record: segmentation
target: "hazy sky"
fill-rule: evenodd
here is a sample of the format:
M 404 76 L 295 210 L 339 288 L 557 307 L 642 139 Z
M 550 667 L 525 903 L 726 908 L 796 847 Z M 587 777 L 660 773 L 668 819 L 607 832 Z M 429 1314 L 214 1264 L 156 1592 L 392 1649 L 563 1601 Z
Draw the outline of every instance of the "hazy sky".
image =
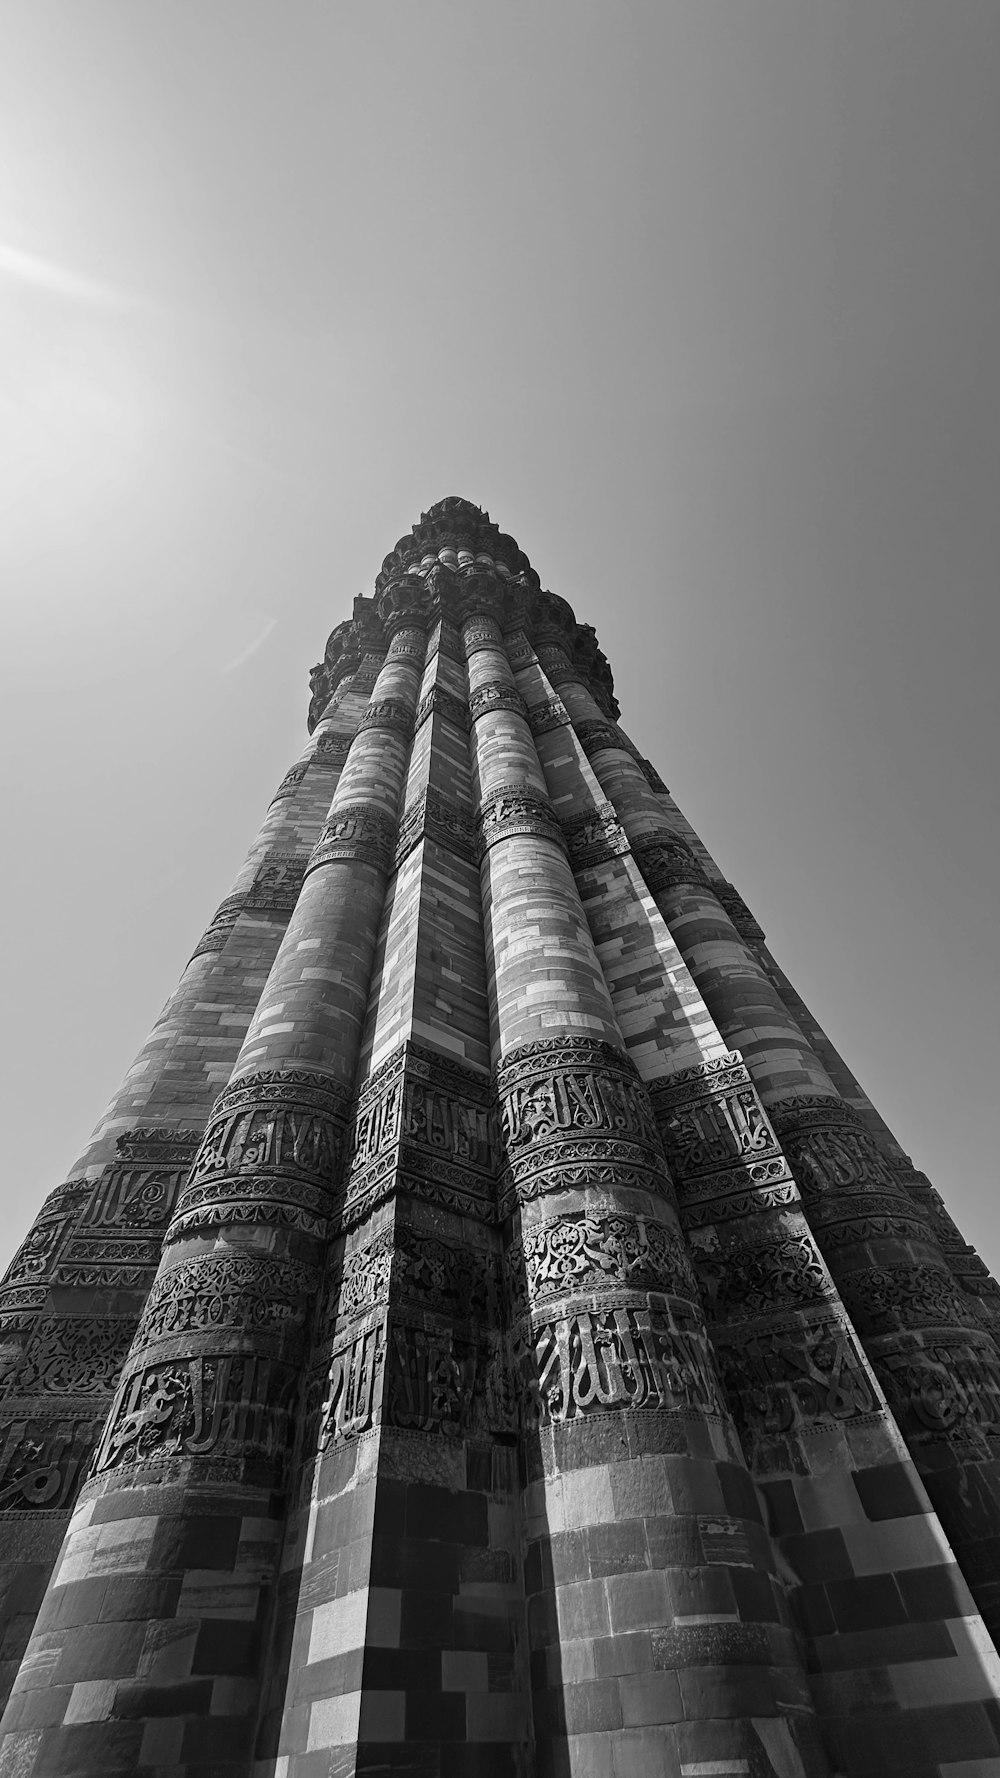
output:
M 1000 1264 L 993 1116 L 997 1077 L 998 199 L 1000 195 L 1000 5 L 963 0 L 495 1 L 126 0 L 0 1 L 0 372 L 5 985 L 3 1259 L 74 1160 L 230 883 L 274 789 L 304 740 L 308 670 L 402 531 L 448 492 L 482 503 L 600 638 L 615 670 L 624 720 L 764 925 L 775 953 L 907 1147 L 995 1266 Z

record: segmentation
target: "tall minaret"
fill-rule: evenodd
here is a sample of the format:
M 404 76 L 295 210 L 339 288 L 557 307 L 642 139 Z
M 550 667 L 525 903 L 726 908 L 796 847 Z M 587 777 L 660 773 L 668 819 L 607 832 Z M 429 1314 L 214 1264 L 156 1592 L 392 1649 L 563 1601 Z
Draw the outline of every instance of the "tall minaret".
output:
M 409 1772 L 432 1778 L 874 1778 L 990 1778 L 1000 1767 L 1000 1519 L 998 1290 L 769 953 L 760 927 L 621 726 L 609 666 L 595 638 L 481 510 L 453 497 L 434 506 L 398 544 L 313 673 L 309 745 L 284 777 L 241 872 L 82 1159 L 47 1202 L 0 1289 L 3 1645 L 10 1699 L 0 1729 L 0 1778 L 326 1778 Z

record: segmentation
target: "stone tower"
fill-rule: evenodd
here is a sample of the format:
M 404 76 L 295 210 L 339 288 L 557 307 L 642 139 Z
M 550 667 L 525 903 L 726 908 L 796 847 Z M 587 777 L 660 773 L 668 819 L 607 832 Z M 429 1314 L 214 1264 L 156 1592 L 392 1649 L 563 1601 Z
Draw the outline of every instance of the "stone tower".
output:
M 0 1737 L 0 1778 L 670 1778 L 995 1778 L 1000 1771 L 1000 1554 L 998 1289 L 772 958 L 760 927 L 624 731 L 598 640 L 481 510 L 453 497 L 432 508 L 394 549 L 313 673 L 309 744 L 279 785 L 245 864 L 70 1180 L 51 1194 L 0 1288 L 0 1491 L 6 1709 Z

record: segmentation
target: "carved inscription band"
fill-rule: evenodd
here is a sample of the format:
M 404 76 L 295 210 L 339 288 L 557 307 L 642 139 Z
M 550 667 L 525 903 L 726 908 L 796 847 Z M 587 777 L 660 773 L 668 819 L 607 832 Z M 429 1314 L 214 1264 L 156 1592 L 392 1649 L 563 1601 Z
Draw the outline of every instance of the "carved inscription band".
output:
M 308 872 L 335 860 L 356 860 L 372 865 L 387 874 L 392 866 L 397 834 L 396 822 L 390 815 L 368 803 L 347 804 L 332 812 L 325 824 L 307 865 Z
M 481 855 L 495 844 L 514 835 L 528 834 L 553 841 L 565 850 L 565 842 L 561 826 L 549 799 L 540 793 L 516 784 L 498 787 L 485 796 L 478 816 L 479 846 Z
M 497 1071 L 497 1089 L 506 1166 L 501 1208 L 505 1213 L 515 1200 L 525 1201 L 544 1192 L 586 1186 L 639 1186 L 669 1199 L 670 1189 L 657 1127 L 647 1093 L 630 1059 L 612 1045 L 584 1038 L 561 1038 L 528 1043 L 503 1057 Z

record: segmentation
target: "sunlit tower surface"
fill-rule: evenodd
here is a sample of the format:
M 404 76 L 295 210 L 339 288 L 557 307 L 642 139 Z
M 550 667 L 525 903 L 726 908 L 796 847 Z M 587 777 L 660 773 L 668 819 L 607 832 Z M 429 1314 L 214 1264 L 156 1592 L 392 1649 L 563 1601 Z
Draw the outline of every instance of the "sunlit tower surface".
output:
M 479 508 L 452 497 L 433 507 L 396 546 L 313 672 L 308 745 L 280 783 L 244 865 L 69 1181 L 50 1194 L 0 1288 L 0 1491 L 5 1687 L 0 1778 L 388 1778 L 832 1778 L 995 1778 L 1000 1771 L 999 1290 L 769 953 L 760 926 L 619 724 L 611 670 L 594 634 Z

